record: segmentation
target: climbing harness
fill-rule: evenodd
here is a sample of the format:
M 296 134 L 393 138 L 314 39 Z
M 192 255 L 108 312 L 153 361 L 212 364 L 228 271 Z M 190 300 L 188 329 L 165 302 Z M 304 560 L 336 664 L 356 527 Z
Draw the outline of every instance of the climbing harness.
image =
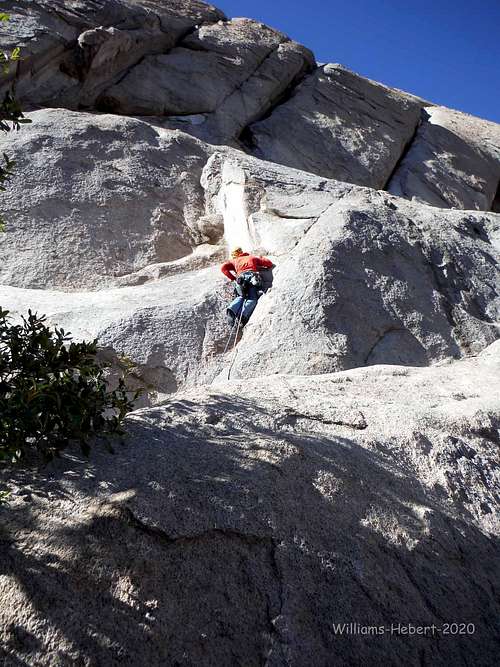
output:
M 227 381 L 230 379 L 230 375 L 236 359 L 237 353 L 237 346 L 238 336 L 241 325 L 242 317 L 249 294 L 249 287 L 252 286 L 258 290 L 264 285 L 260 273 L 252 271 L 246 271 L 239 276 L 236 280 L 235 290 L 237 295 L 241 296 L 244 300 L 240 312 L 237 323 L 235 338 L 234 337 L 233 354 L 232 359 L 228 371 Z M 224 355 L 229 347 L 234 327 L 234 323 L 223 353 Z M 259 297 L 263 292 L 259 291 Z
M 246 271 L 238 276 L 236 280 L 235 290 L 238 295 L 246 298 L 248 294 L 249 287 L 252 286 L 256 287 L 257 289 L 262 288 L 262 278 L 258 272 Z

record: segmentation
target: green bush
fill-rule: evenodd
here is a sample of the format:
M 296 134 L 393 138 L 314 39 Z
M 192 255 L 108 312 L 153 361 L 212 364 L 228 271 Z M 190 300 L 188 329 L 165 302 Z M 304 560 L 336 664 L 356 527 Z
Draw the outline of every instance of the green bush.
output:
M 97 349 L 96 341 L 76 343 L 62 329 L 46 327 L 46 317 L 39 317 L 30 311 L 20 324 L 11 324 L 7 311 L 0 309 L 0 460 L 14 462 L 30 451 L 40 453 L 48 460 L 71 442 L 79 442 L 87 454 L 90 439 L 95 436 L 110 436 L 123 434 L 122 423 L 125 416 L 132 408 L 138 392 L 131 397 L 121 377 L 116 390 L 108 391 L 103 367 L 94 360 Z
M 8 133 L 12 130 L 20 130 L 21 124 L 30 123 L 30 119 L 25 118 L 19 103 L 15 98 L 12 91 L 8 90 L 5 94 L 3 99 L 0 103 L 0 131 Z M 20 48 L 16 47 L 10 52 L 0 50 L 0 74 L 4 76 L 8 74 L 12 64 L 20 60 Z M 5 191 L 4 183 L 11 179 L 15 162 L 9 158 L 7 154 L 3 153 L 3 166 L 0 162 L 0 191 Z M 0 13 L 0 22 L 8 21 L 9 17 L 6 13 Z M 0 231 L 5 231 L 5 222 L 0 214 Z

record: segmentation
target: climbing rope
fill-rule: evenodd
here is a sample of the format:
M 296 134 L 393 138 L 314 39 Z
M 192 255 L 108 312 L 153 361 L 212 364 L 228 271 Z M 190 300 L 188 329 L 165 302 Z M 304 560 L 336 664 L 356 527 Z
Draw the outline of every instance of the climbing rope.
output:
M 245 305 L 247 300 L 244 300 L 241 309 L 239 317 L 234 341 L 233 352 L 233 357 L 230 365 L 228 371 L 228 375 L 227 379 L 230 380 L 230 374 L 236 358 L 237 352 L 237 341 L 242 317 Z
M 235 333 L 234 343 L 233 350 L 233 358 L 230 366 L 228 372 L 228 381 L 230 378 L 230 373 L 235 361 L 237 351 L 236 347 L 238 335 L 240 328 L 243 310 L 247 300 L 244 300 L 237 322 L 235 318 L 236 327 L 233 323 L 233 325 L 230 332 L 223 352 L 223 357 L 227 351 L 230 346 L 231 341 L 233 337 L 233 333 Z M 211 382 L 213 384 L 217 376 L 217 374 L 221 371 L 217 371 Z
M 230 344 L 230 342 L 233 336 L 233 332 L 236 331 L 236 327 L 234 325 L 234 320 L 230 331 L 229 336 L 226 343 L 225 347 L 223 351 L 223 356 L 226 353 Z

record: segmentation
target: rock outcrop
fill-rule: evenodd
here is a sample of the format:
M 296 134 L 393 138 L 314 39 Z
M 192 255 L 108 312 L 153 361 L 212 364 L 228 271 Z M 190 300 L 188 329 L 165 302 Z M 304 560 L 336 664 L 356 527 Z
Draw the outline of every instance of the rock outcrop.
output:
M 261 117 L 296 79 L 300 79 L 315 63 L 311 53 L 303 47 L 289 40 L 285 35 L 248 19 L 237 19 L 202 27 L 184 39 L 179 46 L 165 55 L 147 57 L 116 85 L 105 91 L 99 103 L 100 107 L 121 113 L 132 114 L 179 116 L 192 116 L 193 128 L 199 128 L 201 135 L 215 143 L 226 143 L 238 137 L 243 129 L 252 121 Z
M 227 20 L 223 13 L 211 6 L 197 0 L 133 0 L 22 0 L 4 3 L 3 11 L 8 12 L 10 17 L 8 25 L 1 26 L 0 41 L 6 47 L 21 46 L 23 59 L 11 66 L 10 79 L 15 79 L 18 98 L 26 105 L 61 106 L 72 108 L 92 107 L 102 90 L 121 78 L 147 54 L 162 53 L 172 48 L 200 24 Z
M 245 334 L 244 344 L 235 365 L 235 373 L 258 375 L 274 372 L 301 373 L 328 372 L 377 363 L 425 365 L 447 358 L 477 353 L 499 336 L 500 304 L 498 289 L 500 282 L 500 253 L 497 238 L 500 216 L 447 211 L 418 207 L 381 193 L 356 188 L 338 200 L 335 196 L 304 226 L 304 221 L 293 217 L 294 200 L 288 218 L 286 197 L 282 197 L 278 215 L 256 213 L 258 243 L 288 228 L 303 235 L 285 257 L 278 259 L 273 292 L 264 297 Z M 255 244 L 263 251 L 274 251 L 272 240 L 269 245 Z
M 211 366 L 222 353 L 227 336 L 225 321 L 222 316 L 225 304 L 231 297 L 231 290 L 225 288 L 222 275 L 211 268 L 176 275 L 142 285 L 95 291 L 58 292 L 47 290 L 28 290 L 0 286 L 0 303 L 15 317 L 19 317 L 30 309 L 47 315 L 50 323 L 61 326 L 75 338 L 90 340 L 97 338 L 102 346 L 112 348 L 118 355 L 124 355 L 135 364 L 149 389 L 159 396 L 152 396 L 153 401 L 161 399 L 163 394 L 174 392 L 184 385 L 201 384 L 214 378 Z
M 27 114 L 33 122 L 21 131 L 1 139 L 0 144 L 16 161 L 18 174 L 3 199 L 4 216 L 8 222 L 8 232 L 0 240 L 2 256 L 0 279 L 2 283 L 20 287 L 47 288 L 94 288 L 113 284 L 119 277 L 136 272 L 151 264 L 160 264 L 185 258 L 206 239 L 196 226 L 204 211 L 203 191 L 199 182 L 201 171 L 210 154 L 207 146 L 187 135 L 158 128 L 139 120 L 116 115 L 92 114 L 56 109 L 45 109 Z
M 500 214 L 440 210 L 411 203 L 388 194 L 333 181 L 229 151 L 211 155 L 200 178 L 205 194 L 204 219 L 217 219 L 225 241 L 272 257 L 276 265 L 274 289 L 262 298 L 245 334 L 232 370 L 232 377 L 275 374 L 318 374 L 380 363 L 424 366 L 447 359 L 476 354 L 500 336 Z M 45 314 L 80 338 L 96 338 L 135 361 L 146 373 L 156 377 L 161 366 L 171 380 L 154 387 L 161 394 L 227 374 L 232 352 L 223 356 L 225 336 L 224 303 L 230 300 L 231 291 L 214 262 L 223 258 L 222 246 L 203 244 L 181 260 L 151 265 L 120 278 L 121 288 L 67 293 L 0 287 L 1 302 L 16 315 L 30 307 Z M 84 274 L 100 279 L 110 261 L 101 247 L 100 263 Z M 198 146 L 188 135 L 182 140 Z M 118 240 L 118 216 L 116 233 L 108 238 Z M 174 238 L 181 238 L 174 225 Z
M 195 0 L 187 2 L 150 0 L 132 3 L 127 0 L 98 1 L 25 0 L 8 4 L 12 21 L 0 27 L 0 43 L 5 49 L 20 44 L 24 59 L 12 65 L 4 87 L 15 83 L 17 95 L 25 105 L 52 107 L 154 117 L 156 125 L 181 130 L 211 144 L 238 146 L 258 157 L 323 176 L 378 189 L 387 188 L 396 195 L 437 206 L 481 210 L 498 210 L 496 194 L 500 177 L 500 142 L 498 125 L 430 105 L 422 99 L 366 79 L 337 64 L 317 66 L 311 52 L 282 33 L 250 19 L 227 19 L 221 11 Z
M 494 201 L 500 181 L 500 125 L 441 107 L 424 109 L 424 119 L 409 150 L 395 172 L 387 188 L 393 194 L 436 206 L 487 211 L 495 210 Z
M 17 162 L 0 205 L 8 230 L 0 236 L 0 304 L 17 320 L 30 308 L 80 339 L 98 339 L 112 384 L 123 366 L 133 370 L 129 383 L 148 389 L 127 421 L 128 437 L 113 455 L 96 441 L 89 461 L 73 447 L 55 463 L 0 467 L 1 486 L 12 492 L 0 511 L 0 663 L 7 665 L 265 665 L 272 666 L 388 664 L 496 666 L 500 648 L 498 587 L 500 391 L 500 127 L 368 80 L 339 65 L 317 65 L 311 52 L 282 33 L 250 19 L 229 19 L 218 9 L 194 0 L 24 0 L 4 3 L 10 22 L 0 22 L 0 48 L 22 47 L 23 59 L 11 67 L 3 87 L 14 85 L 32 123 L 0 138 L 0 149 Z M 270 257 L 276 265 L 249 324 L 231 339 L 223 313 L 233 291 L 218 267 L 235 245 Z
M 498 522 L 497 503 L 500 412 L 500 352 L 498 342 L 478 357 L 434 368 L 412 369 L 384 366 L 306 378 L 277 377 L 194 390 L 157 407 L 139 411 L 129 417 L 130 438 L 113 456 L 96 448 L 90 465 L 75 452 L 43 471 L 18 471 L 11 480 L 15 499 L 3 513 L 0 536 L 0 637 L 4 664 L 27 663 L 41 665 L 88 664 L 292 665 L 371 664 L 494 665 L 498 654 Z M 385 636 L 348 633 L 349 623 L 385 629 Z M 432 635 L 398 634 L 397 627 L 439 627 Z M 465 635 L 443 634 L 444 623 L 459 623 Z
M 245 334 L 245 343 L 235 365 L 235 373 L 263 375 L 271 372 L 308 373 L 328 372 L 377 363 L 425 365 L 446 358 L 476 353 L 499 336 L 500 302 L 497 289 L 500 282 L 500 216 L 439 210 L 415 205 L 383 193 L 304 175 L 294 171 L 268 167 L 244 157 L 238 163 L 235 156 L 224 159 L 216 155 L 209 160 L 202 179 L 209 198 L 209 206 L 224 217 L 226 238 L 276 258 L 277 269 L 273 292 L 264 297 Z
M 383 188 L 391 175 L 403 151 L 415 133 L 419 120 L 422 100 L 361 77 L 341 66 L 329 64 L 320 68 L 297 88 L 292 97 L 273 111 L 268 118 L 249 127 L 246 138 L 256 156 L 327 177 L 375 188 Z

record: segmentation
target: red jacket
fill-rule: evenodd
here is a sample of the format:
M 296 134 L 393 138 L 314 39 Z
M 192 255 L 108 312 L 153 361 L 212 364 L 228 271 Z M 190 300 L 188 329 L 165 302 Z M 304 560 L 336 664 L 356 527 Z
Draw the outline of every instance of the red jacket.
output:
M 272 261 L 264 257 L 259 257 L 244 253 L 226 262 L 221 266 L 221 270 L 224 275 L 231 280 L 235 280 L 238 274 L 248 271 L 252 271 L 256 272 L 264 268 L 272 268 L 273 264 Z

